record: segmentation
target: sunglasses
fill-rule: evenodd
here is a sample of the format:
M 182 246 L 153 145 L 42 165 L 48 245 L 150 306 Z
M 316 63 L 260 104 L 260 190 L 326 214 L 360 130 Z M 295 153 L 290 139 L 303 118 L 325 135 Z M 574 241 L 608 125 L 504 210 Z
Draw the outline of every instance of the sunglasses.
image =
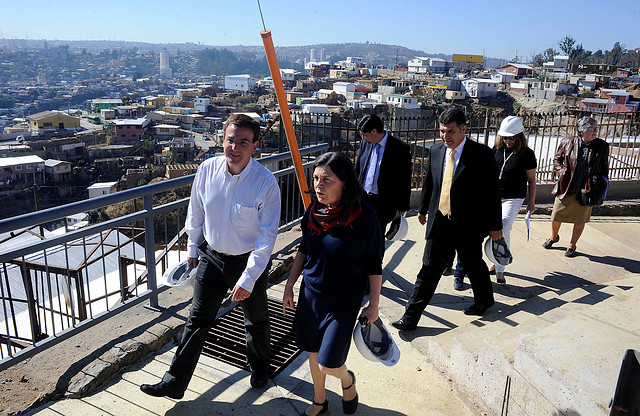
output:
M 506 137 L 501 138 L 504 140 L 513 141 L 517 140 L 516 139 L 515 136 L 508 136 Z

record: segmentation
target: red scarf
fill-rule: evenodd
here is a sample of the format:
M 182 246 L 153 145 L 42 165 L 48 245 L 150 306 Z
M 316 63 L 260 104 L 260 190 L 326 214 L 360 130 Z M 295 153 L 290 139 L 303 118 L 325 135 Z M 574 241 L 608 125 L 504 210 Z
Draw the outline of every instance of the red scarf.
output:
M 310 229 L 316 232 L 323 232 L 340 225 L 347 226 L 361 213 L 362 209 L 359 199 L 356 203 L 352 204 L 347 214 L 344 213 L 344 210 L 342 205 L 332 209 L 328 208 L 327 206 L 316 201 L 313 202 L 310 209 L 310 213 L 308 221 L 308 225 Z

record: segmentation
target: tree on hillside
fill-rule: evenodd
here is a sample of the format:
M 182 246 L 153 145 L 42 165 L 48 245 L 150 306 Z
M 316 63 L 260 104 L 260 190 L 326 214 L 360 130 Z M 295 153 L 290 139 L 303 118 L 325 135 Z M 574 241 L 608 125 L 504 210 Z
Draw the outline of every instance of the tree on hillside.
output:
M 532 65 L 535 67 L 540 67 L 542 66 L 544 62 L 544 58 L 541 52 L 536 54 L 532 55 L 531 60 Z
M 558 53 L 554 48 L 548 48 L 542 53 L 543 61 L 546 62 L 551 62 Z
M 599 49 L 595 52 L 594 52 L 592 56 L 591 63 L 602 63 L 602 62 L 604 59 L 604 55 L 603 51 Z
M 586 64 L 590 62 L 592 56 L 592 52 L 588 50 L 584 50 L 584 49 L 581 43 L 573 50 L 573 57 L 570 57 L 570 63 L 581 64 Z
M 574 47 L 576 41 L 573 37 L 569 36 L 566 36 L 558 42 L 558 46 L 559 46 L 561 51 L 567 56 L 571 57 L 572 54 L 575 48 Z
M 605 62 L 608 64 L 613 65 L 617 65 L 620 63 L 622 56 L 623 49 L 620 43 L 621 42 L 615 42 L 615 43 L 611 51 L 607 51 L 605 54 Z
M 99 208 L 101 209 L 92 210 L 87 213 L 88 221 L 90 225 L 105 221 L 109 219 L 109 217 L 104 208 Z

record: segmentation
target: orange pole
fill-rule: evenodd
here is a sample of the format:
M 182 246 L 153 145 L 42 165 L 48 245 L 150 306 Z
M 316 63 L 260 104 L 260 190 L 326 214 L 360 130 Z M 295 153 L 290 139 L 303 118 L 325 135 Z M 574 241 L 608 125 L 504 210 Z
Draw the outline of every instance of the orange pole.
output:
M 305 208 L 308 208 L 311 202 L 308 192 L 308 187 L 295 134 L 282 80 L 279 67 L 276 56 L 270 30 L 266 29 L 260 32 L 262 38 L 275 91 L 288 143 L 290 149 L 299 186 Z

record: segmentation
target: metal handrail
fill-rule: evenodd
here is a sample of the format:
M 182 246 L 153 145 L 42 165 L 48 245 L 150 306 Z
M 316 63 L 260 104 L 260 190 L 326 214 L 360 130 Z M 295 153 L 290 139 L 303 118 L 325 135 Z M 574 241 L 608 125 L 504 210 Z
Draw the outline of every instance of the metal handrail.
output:
M 63 218 L 69 215 L 135 199 L 143 199 L 143 209 L 139 211 L 46 239 L 24 247 L 20 247 L 0 253 L 0 264 L 7 263 L 17 258 L 23 258 L 29 254 L 36 253 L 112 229 L 141 221 L 145 222 L 145 248 L 146 276 L 148 289 L 130 299 L 127 299 L 103 312 L 93 315 L 82 321 L 76 321 L 68 327 L 42 340 L 37 340 L 34 333 L 33 345 L 14 353 L 8 347 L 8 356 L 0 361 L 0 372 L 5 369 L 69 338 L 133 306 L 149 300 L 151 307 L 158 308 L 158 295 L 167 289 L 167 286 L 158 287 L 156 283 L 156 272 L 155 241 L 153 225 L 153 217 L 188 206 L 189 197 L 156 207 L 152 206 L 152 196 L 156 193 L 191 184 L 196 174 L 194 174 L 103 196 L 11 218 L 0 220 L 0 233 L 12 232 Z M 287 161 L 292 156 L 289 152 L 256 159 L 263 164 Z M 321 144 L 301 149 L 300 154 L 304 156 L 329 150 L 330 144 Z M 277 179 L 293 172 L 291 167 L 274 172 Z M 290 228 L 299 218 L 281 225 L 280 230 Z M 7 345 L 11 347 L 11 338 L 20 339 L 7 333 Z M 30 318 L 34 318 L 30 310 Z M 33 298 L 27 300 L 35 302 Z
M 92 210 L 133 199 L 140 198 L 149 193 L 153 194 L 186 185 L 191 185 L 196 174 L 189 175 L 114 193 L 86 200 L 76 202 L 31 213 L 0 220 L 0 234 L 34 226 L 40 224 L 61 219 L 69 215 Z M 256 160 L 263 164 L 285 161 L 291 159 L 291 152 L 285 152 L 264 157 Z M 325 143 L 305 148 L 300 150 L 300 155 L 306 155 L 328 150 L 330 145 Z

